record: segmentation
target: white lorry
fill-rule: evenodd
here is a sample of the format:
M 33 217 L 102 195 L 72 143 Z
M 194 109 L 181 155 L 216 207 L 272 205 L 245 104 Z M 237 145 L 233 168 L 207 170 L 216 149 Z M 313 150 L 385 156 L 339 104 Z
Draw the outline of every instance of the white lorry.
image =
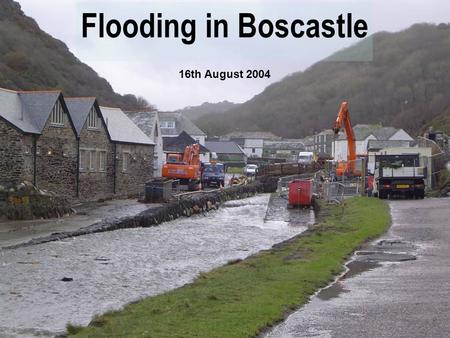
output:
M 423 199 L 425 190 L 426 168 L 420 166 L 419 154 L 402 154 L 400 155 L 376 155 L 375 160 L 374 186 L 373 193 L 382 199 L 400 195 L 409 198 L 416 198 Z

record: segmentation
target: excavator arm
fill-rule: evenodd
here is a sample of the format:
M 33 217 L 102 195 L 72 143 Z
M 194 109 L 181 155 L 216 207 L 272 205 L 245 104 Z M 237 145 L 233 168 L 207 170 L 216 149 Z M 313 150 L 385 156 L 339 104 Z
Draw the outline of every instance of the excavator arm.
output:
M 356 150 L 355 138 L 349 114 L 348 106 L 348 102 L 342 102 L 338 115 L 333 127 L 333 130 L 336 136 L 343 127 L 346 134 L 348 146 L 347 162 L 347 167 L 350 172 L 353 173 L 355 172 Z

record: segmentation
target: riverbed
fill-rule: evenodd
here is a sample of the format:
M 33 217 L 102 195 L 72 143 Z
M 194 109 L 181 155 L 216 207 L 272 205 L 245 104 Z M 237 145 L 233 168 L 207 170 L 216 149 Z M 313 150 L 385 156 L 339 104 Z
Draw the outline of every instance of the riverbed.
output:
M 269 206 L 270 195 L 265 194 L 241 200 L 227 202 L 218 210 L 207 214 L 168 222 L 156 227 L 127 229 L 89 235 L 33 246 L 0 251 L 0 337 L 28 337 L 32 336 L 51 337 L 64 332 L 66 324 L 87 325 L 94 315 L 110 310 L 117 309 L 130 302 L 148 296 L 156 295 L 181 286 L 192 281 L 200 272 L 207 271 L 236 259 L 241 259 L 303 232 L 314 219 L 312 211 L 295 211 L 295 222 L 290 222 L 286 209 L 279 208 L 279 216 Z

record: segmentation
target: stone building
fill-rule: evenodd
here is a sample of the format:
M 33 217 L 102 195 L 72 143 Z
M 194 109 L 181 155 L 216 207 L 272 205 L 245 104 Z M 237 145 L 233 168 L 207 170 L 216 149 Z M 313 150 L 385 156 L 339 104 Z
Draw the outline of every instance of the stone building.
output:
M 113 197 L 134 196 L 143 192 L 144 183 L 153 176 L 154 143 L 119 109 L 109 108 L 100 108 L 95 98 L 64 98 L 60 91 L 15 91 L 0 88 L 0 185 L 8 187 L 28 180 L 40 189 L 51 191 L 71 199 L 94 200 Z
M 162 132 L 160 127 L 159 114 L 157 111 L 126 111 L 125 114 L 155 143 L 154 154 L 154 171 L 153 173 L 154 177 L 160 177 L 162 174 L 162 167 L 165 162 L 165 155 L 163 149 L 163 141 Z
M 155 144 L 147 135 L 128 118 L 122 110 L 118 108 L 100 107 L 101 114 L 105 122 L 112 145 L 113 175 L 113 191 L 115 195 L 124 196 L 133 196 L 144 192 L 144 185 L 153 175 L 154 148 Z
M 83 200 L 95 200 L 113 197 L 114 193 L 113 187 L 114 173 L 113 148 L 107 128 L 98 104 L 96 98 L 92 97 L 83 97 L 81 98 L 65 98 L 66 103 L 77 133 L 78 141 L 78 197 Z
M 24 181 L 30 181 L 41 189 L 52 191 L 70 198 L 75 198 L 77 194 L 77 138 L 75 128 L 70 116 L 63 97 L 60 91 L 13 91 L 5 89 L 0 89 L 0 184 L 6 185 L 15 184 Z

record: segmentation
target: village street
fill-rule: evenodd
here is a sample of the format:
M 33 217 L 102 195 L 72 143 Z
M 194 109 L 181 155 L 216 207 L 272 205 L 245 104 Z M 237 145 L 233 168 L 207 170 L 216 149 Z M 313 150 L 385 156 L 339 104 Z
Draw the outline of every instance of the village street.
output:
M 345 277 L 328 289 L 323 290 L 306 305 L 289 316 L 286 321 L 273 329 L 266 337 L 276 338 L 311 337 L 450 337 L 450 302 L 448 296 L 450 292 L 450 199 L 426 199 L 422 201 L 409 201 L 399 200 L 390 202 L 393 225 L 387 234 L 382 239 L 395 241 L 391 242 L 381 242 L 389 245 L 373 245 L 366 248 L 367 252 L 381 250 L 395 255 L 385 255 L 387 261 L 380 255 L 375 255 L 372 263 L 367 260 L 365 266 L 360 264 L 350 270 Z M 401 253 L 414 255 L 417 259 L 397 262 L 395 256 Z M 408 259 L 408 255 L 402 255 L 399 260 Z

